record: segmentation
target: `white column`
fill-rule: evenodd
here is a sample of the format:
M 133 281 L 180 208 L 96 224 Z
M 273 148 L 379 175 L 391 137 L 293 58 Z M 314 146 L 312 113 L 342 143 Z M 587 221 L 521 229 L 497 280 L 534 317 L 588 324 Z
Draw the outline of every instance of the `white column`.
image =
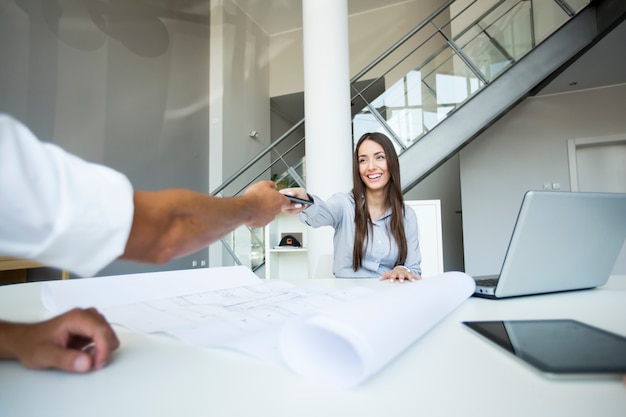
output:
M 351 156 L 352 152 L 349 75 L 348 18 L 347 0 L 303 0 L 303 34 L 306 155 L 306 173 L 307 191 L 326 199 L 336 192 L 346 192 L 352 188 L 351 167 Z M 332 278 L 330 267 L 333 252 L 332 245 L 333 230 L 330 226 L 317 229 L 309 229 L 308 248 L 309 277 Z

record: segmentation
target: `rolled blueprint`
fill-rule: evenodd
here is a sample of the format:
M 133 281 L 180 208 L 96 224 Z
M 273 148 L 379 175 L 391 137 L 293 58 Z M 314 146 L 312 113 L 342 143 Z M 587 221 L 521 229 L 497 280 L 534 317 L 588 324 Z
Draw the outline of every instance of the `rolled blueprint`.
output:
M 474 292 L 475 282 L 469 275 L 459 272 L 448 272 L 443 274 L 402 285 L 361 298 L 333 306 L 310 315 L 297 318 L 286 324 L 280 335 L 279 347 L 284 361 L 289 368 L 305 377 L 319 381 L 327 385 L 345 388 L 356 386 L 378 372 L 387 364 L 455 309 Z

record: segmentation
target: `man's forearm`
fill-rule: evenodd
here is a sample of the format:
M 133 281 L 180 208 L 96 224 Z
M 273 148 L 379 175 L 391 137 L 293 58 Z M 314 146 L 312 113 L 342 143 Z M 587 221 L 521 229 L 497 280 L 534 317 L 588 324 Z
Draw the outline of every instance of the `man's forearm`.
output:
M 176 258 L 193 253 L 209 245 L 240 226 L 261 227 L 272 221 L 284 206 L 291 204 L 288 199 L 277 191 L 274 183 L 270 181 L 262 181 L 252 185 L 240 196 L 222 198 L 183 189 L 174 189 L 151 192 L 134 191 L 134 216 L 130 235 L 122 259 L 152 263 L 164 263 Z
M 151 192 L 135 192 L 135 211 L 133 223 L 125 252 L 122 259 L 161 264 L 197 251 L 209 245 L 243 224 L 249 219 L 249 211 L 253 208 L 246 206 L 245 197 L 221 198 L 185 190 L 176 189 Z
M 15 341 L 25 325 L 16 323 L 11 323 L 0 321 L 0 359 L 16 359 L 15 349 L 13 345 Z

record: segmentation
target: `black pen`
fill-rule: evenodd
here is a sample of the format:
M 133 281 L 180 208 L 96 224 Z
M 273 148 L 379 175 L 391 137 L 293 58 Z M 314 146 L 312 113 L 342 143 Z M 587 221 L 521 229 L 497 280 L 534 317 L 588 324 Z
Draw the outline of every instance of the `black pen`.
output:
M 310 205 L 314 204 L 314 202 L 310 200 L 307 200 L 296 197 L 289 195 L 283 194 L 288 198 L 292 201 L 292 202 L 306 205 Z

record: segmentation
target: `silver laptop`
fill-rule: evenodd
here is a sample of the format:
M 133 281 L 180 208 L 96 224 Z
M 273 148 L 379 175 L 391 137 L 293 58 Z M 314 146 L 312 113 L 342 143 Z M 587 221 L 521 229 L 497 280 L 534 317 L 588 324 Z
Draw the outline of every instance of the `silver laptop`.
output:
M 476 284 L 475 296 L 490 298 L 501 298 L 593 288 L 606 283 L 626 238 L 626 194 L 616 193 L 569 192 L 559 191 L 528 191 L 524 197 L 500 273 L 496 276 L 475 276 Z

